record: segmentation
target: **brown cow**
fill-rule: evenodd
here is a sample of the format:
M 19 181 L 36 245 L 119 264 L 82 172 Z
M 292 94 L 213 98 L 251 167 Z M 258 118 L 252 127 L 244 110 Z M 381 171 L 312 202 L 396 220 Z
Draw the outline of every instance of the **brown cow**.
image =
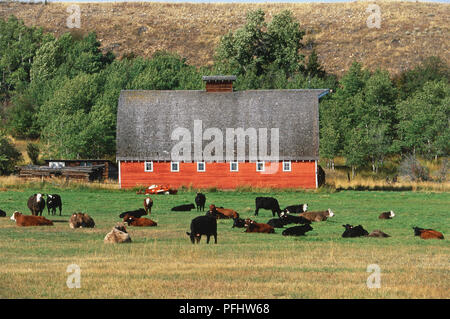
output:
M 328 217 L 329 218 L 334 216 L 334 214 L 331 210 L 329 207 L 329 209 L 325 211 L 309 212 L 305 212 L 298 215 L 301 216 L 307 219 L 312 222 L 319 221 L 326 221 Z
M 69 221 L 69 224 L 70 228 L 91 228 L 95 227 L 95 223 L 93 219 L 87 214 L 83 213 L 73 213 Z
M 44 226 L 53 225 L 52 221 L 45 218 L 46 217 L 32 215 L 32 216 L 27 215 L 23 215 L 23 214 L 17 211 L 15 211 L 11 217 L 10 219 L 15 221 L 17 226 Z
M 431 229 L 425 229 L 417 227 L 413 227 L 415 235 L 416 236 L 420 236 L 420 238 L 425 239 L 444 239 L 444 237 L 442 233 Z
M 222 218 L 227 219 L 232 218 L 232 219 L 240 217 L 239 216 L 239 215 L 235 210 L 224 208 L 217 207 L 213 204 L 209 206 L 209 210 L 207 214 L 210 214 L 216 217 L 217 219 Z
M 125 227 L 122 223 L 118 223 L 105 237 L 104 239 L 104 243 L 127 243 L 131 242 L 131 238 L 127 232 Z
M 151 198 L 149 197 L 148 197 L 144 199 L 144 208 L 147 215 L 150 215 L 152 206 L 153 206 L 153 202 Z
M 384 238 L 391 237 L 391 236 L 385 233 L 380 230 L 374 230 L 368 235 L 367 236 L 367 237 Z
M 393 211 L 392 210 L 388 212 L 384 212 L 380 214 L 378 218 L 381 219 L 392 219 L 395 215 Z
M 245 221 L 245 225 L 246 229 L 245 232 L 251 233 L 249 232 L 264 233 L 275 233 L 274 228 L 268 224 L 262 223 L 258 223 L 248 218 Z
M 126 215 L 124 218 L 124 222 L 128 223 L 129 226 L 137 226 L 148 227 L 157 226 L 157 223 L 150 219 L 141 217 L 139 218 L 137 218 L 133 216 Z

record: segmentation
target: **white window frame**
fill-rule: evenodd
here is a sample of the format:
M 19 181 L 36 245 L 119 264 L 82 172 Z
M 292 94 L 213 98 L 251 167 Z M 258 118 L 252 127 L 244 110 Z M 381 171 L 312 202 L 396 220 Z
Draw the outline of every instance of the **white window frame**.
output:
M 233 161 L 231 162 L 230 163 L 230 172 L 238 172 L 239 170 L 239 162 L 237 161 Z M 235 165 L 236 163 L 236 170 L 233 170 L 232 168 L 234 163 Z
M 286 172 L 291 172 L 292 170 L 292 166 L 291 161 L 283 161 L 283 171 Z M 286 163 L 289 164 L 289 169 L 285 169 L 285 165 Z
M 205 172 L 206 170 L 206 163 L 204 162 L 197 162 L 197 172 Z M 199 170 L 201 169 L 199 168 L 200 164 L 203 164 L 203 170 Z
M 179 172 L 180 168 L 180 163 L 178 161 L 174 161 L 170 163 L 170 168 L 171 172 Z M 174 170 L 173 168 L 173 164 L 177 164 L 177 170 Z
M 257 161 L 256 164 L 256 171 L 259 172 L 264 172 L 265 170 L 265 162 L 263 161 Z M 262 169 L 259 169 L 259 164 L 262 164 Z
M 144 171 L 147 172 L 153 172 L 153 161 L 145 161 L 144 164 Z M 147 164 L 151 164 L 151 169 L 149 169 L 151 170 L 147 169 Z

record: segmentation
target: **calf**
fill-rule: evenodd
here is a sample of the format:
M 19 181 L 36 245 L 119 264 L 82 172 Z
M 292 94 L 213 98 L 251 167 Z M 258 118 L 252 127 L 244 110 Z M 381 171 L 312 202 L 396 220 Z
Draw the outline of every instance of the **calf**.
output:
M 308 207 L 308 204 L 304 203 L 306 204 L 294 205 L 292 205 L 285 208 L 284 211 L 288 211 L 293 214 L 299 214 L 307 211 Z
M 331 210 L 329 207 L 329 209 L 325 211 L 309 212 L 304 212 L 299 215 L 307 219 L 312 222 L 319 221 L 325 221 L 329 218 L 334 216 L 334 214 Z
M 93 228 L 95 227 L 95 223 L 93 219 L 87 214 L 83 213 L 73 213 L 69 221 L 69 224 L 70 228 Z
M 206 197 L 205 195 L 201 193 L 197 193 L 196 197 L 195 198 L 195 202 L 197 207 L 197 211 L 202 210 L 200 211 L 204 211 L 206 201 Z
M 195 218 L 191 221 L 190 228 L 191 232 L 185 232 L 189 236 L 193 245 L 196 241 L 197 245 L 200 241 L 202 235 L 207 235 L 207 244 L 209 244 L 210 236 L 214 236 L 214 241 L 217 245 L 217 219 L 210 216 L 199 216 Z
M 17 226 L 49 226 L 53 225 L 53 222 L 41 216 L 37 216 L 31 215 L 33 216 L 26 215 L 20 214 L 22 213 L 15 211 L 17 212 L 14 212 L 10 219 L 15 221 Z
M 56 213 L 56 208 L 58 208 L 61 216 L 62 212 L 62 201 L 60 195 L 56 194 L 48 194 L 47 197 L 47 203 L 48 214 L 50 214 L 50 208 L 52 211 L 52 215 L 55 215 Z
M 178 206 L 172 208 L 171 211 L 190 211 L 191 209 L 195 209 L 195 205 L 193 204 L 187 204 Z
M 157 223 L 150 219 L 141 217 L 142 218 L 138 218 L 131 216 L 127 216 L 127 214 L 124 218 L 124 222 L 128 223 L 129 226 L 149 227 L 157 226 Z
M 369 237 L 384 238 L 391 237 L 391 236 L 385 233 L 380 230 L 375 230 L 371 232 L 368 236 Z
M 149 197 L 148 197 L 144 199 L 144 207 L 146 214 L 146 215 L 150 215 L 152 206 L 153 206 L 153 202 L 151 198 Z
M 128 211 L 124 212 L 119 215 L 119 218 L 124 218 L 126 215 L 131 216 L 138 218 L 143 217 L 141 216 L 147 215 L 145 209 L 141 208 L 140 209 L 132 211 Z
M 413 227 L 415 236 L 420 236 L 420 238 L 425 239 L 444 239 L 444 237 L 442 233 L 431 229 L 425 229 L 417 227 Z
M 256 209 L 254 215 L 257 216 L 259 212 L 259 209 L 264 209 L 271 210 L 274 217 L 276 212 L 280 217 L 281 210 L 278 203 L 277 199 L 276 199 L 272 197 L 257 197 L 255 200 Z
M 282 220 L 285 225 L 290 224 L 310 224 L 311 222 L 310 220 L 300 215 L 300 216 L 289 215 L 289 211 L 283 211 L 280 215 L 280 219 Z
M 213 204 L 209 206 L 209 211 L 207 212 L 211 215 L 216 217 L 217 218 L 226 218 L 224 219 L 233 218 L 239 218 L 239 214 L 234 210 L 220 207 L 217 207 Z
M 45 200 L 43 199 L 43 195 L 40 193 L 33 195 L 29 197 L 27 204 L 27 205 L 31 212 L 33 216 L 38 216 L 38 215 L 42 216 L 42 211 L 44 210 L 45 206 Z
M 104 243 L 127 243 L 131 242 L 131 238 L 128 233 L 127 234 L 126 228 L 124 225 L 119 223 L 106 235 L 104 239 Z
M 233 218 L 233 224 L 232 228 L 236 228 L 234 227 L 240 228 L 244 228 L 245 226 L 245 220 L 241 218 L 237 217 L 238 218 Z
M 313 229 L 310 224 L 305 224 L 307 225 L 296 226 L 285 229 L 282 233 L 283 236 L 304 236 L 306 232 L 313 230 Z
M 273 218 L 268 221 L 267 224 L 275 228 L 283 228 L 285 224 L 283 219 L 281 218 Z
M 392 219 L 395 215 L 393 211 L 392 210 L 388 212 L 384 212 L 380 214 L 378 218 L 381 219 Z
M 6 212 L 0 209 L 0 217 L 6 217 Z
M 247 218 L 245 221 L 246 232 L 249 233 L 253 232 L 260 233 L 275 233 L 274 228 L 274 227 L 264 223 L 258 223 L 254 221 Z
M 354 226 L 347 224 L 346 225 L 342 225 L 345 229 L 344 234 L 343 232 L 342 237 L 346 238 L 353 237 L 358 237 L 367 236 L 369 233 L 360 225 L 354 227 Z

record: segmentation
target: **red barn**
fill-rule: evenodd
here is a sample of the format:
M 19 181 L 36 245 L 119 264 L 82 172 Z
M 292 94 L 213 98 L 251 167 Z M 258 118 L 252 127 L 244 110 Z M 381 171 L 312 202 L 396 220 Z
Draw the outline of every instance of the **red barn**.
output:
M 206 90 L 155 91 L 151 90 L 125 90 L 120 93 L 117 118 L 117 156 L 120 187 L 125 188 L 163 184 L 175 188 L 182 186 L 191 186 L 197 188 L 208 188 L 231 189 L 242 186 L 285 188 L 317 188 L 324 179 L 320 177 L 318 164 L 319 144 L 319 120 L 318 99 L 329 91 L 324 89 L 260 90 L 234 91 L 232 87 L 235 76 L 209 76 L 203 78 L 206 83 Z

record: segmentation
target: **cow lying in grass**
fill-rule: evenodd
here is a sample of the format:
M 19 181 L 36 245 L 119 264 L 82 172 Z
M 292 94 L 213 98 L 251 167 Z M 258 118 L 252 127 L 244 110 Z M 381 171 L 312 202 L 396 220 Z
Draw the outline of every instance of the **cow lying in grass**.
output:
M 233 218 L 233 224 L 232 228 L 236 228 L 234 227 L 240 228 L 244 228 L 245 226 L 245 220 L 241 218 L 237 217 L 238 218 Z
M 234 210 L 220 207 L 217 207 L 213 204 L 209 206 L 209 210 L 206 215 L 210 215 L 216 218 L 217 219 L 226 219 L 233 218 L 231 219 L 238 218 L 239 218 L 239 214 Z
M 119 215 L 119 218 L 124 218 L 126 215 L 131 216 L 138 218 L 140 218 L 142 216 L 147 215 L 145 209 L 141 208 L 140 209 L 132 211 L 128 211 L 124 212 Z
M 391 237 L 391 236 L 385 233 L 380 230 L 373 230 L 367 237 L 384 238 Z
M 207 216 L 199 216 L 193 219 L 190 226 L 190 232 L 185 232 L 190 238 L 192 244 L 199 243 L 202 235 L 207 235 L 207 244 L 209 244 L 210 236 L 214 236 L 214 241 L 217 245 L 217 221 L 215 217 L 206 215 Z
M 7 213 L 6 215 L 6 212 L 0 209 L 0 217 L 6 217 Z
M 17 226 L 49 226 L 53 225 L 53 222 L 41 216 L 35 216 L 23 215 L 22 213 L 15 211 L 17 212 L 14 212 L 10 219 L 15 221 Z
M 93 219 L 87 214 L 83 213 L 73 213 L 69 221 L 69 224 L 70 228 L 91 228 L 95 227 L 95 223 Z
M 299 214 L 307 211 L 308 207 L 308 204 L 305 203 L 305 204 L 296 205 L 292 205 L 287 207 L 282 210 L 285 211 L 289 211 L 289 213 L 294 214 Z
M 299 215 L 307 219 L 312 222 L 322 221 L 326 221 L 329 218 L 334 216 L 334 214 L 331 210 L 330 207 L 329 209 L 325 211 L 309 212 L 302 213 Z
M 183 205 L 177 206 L 172 208 L 171 211 L 189 211 L 196 208 L 194 204 L 185 204 Z
M 392 210 L 388 212 L 384 212 L 380 214 L 378 218 L 381 219 L 392 219 L 395 215 L 393 211 Z
M 125 221 L 128 225 L 129 226 L 148 227 L 152 227 L 157 226 L 157 223 L 150 219 L 141 217 L 142 218 L 137 218 L 133 216 L 126 215 L 125 217 L 124 215 L 124 223 Z
M 282 233 L 283 236 L 304 236 L 306 232 L 313 230 L 313 229 L 310 224 L 306 224 L 304 225 L 291 227 L 284 230 Z
M 123 224 L 119 223 L 107 234 L 106 235 L 104 239 L 104 243 L 127 243 L 131 242 L 131 238 L 129 234 L 127 233 L 126 228 Z
M 413 227 L 415 237 L 416 236 L 420 236 L 420 238 L 425 239 L 444 239 L 444 237 L 442 233 L 441 232 L 430 229 L 425 229 L 417 227 Z
M 274 227 L 264 223 L 258 223 L 254 221 L 247 218 L 245 221 L 245 225 L 246 229 L 245 232 L 250 233 L 275 233 L 274 228 Z

